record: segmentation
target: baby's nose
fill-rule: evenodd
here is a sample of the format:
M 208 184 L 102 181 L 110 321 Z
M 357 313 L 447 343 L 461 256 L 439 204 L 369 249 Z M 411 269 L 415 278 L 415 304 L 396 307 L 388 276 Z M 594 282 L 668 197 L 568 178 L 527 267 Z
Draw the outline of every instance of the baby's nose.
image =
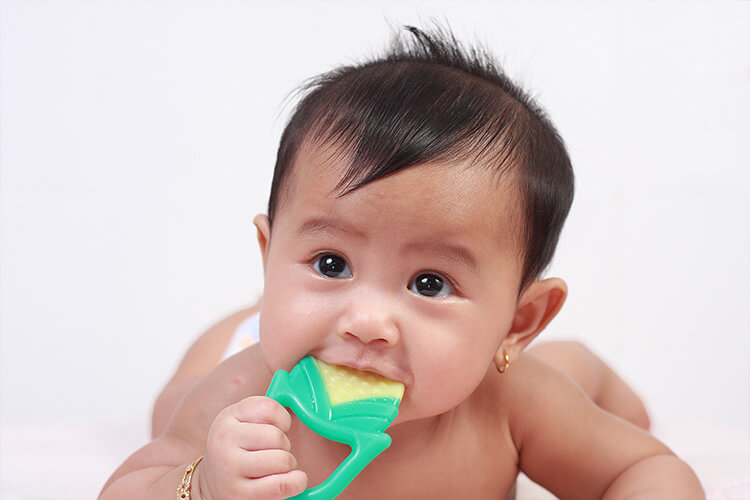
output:
M 339 335 L 345 338 L 355 338 L 364 344 L 377 343 L 383 343 L 394 346 L 400 340 L 400 333 L 393 313 L 384 307 L 374 307 L 372 303 L 362 307 L 350 308 L 340 319 L 338 327 Z

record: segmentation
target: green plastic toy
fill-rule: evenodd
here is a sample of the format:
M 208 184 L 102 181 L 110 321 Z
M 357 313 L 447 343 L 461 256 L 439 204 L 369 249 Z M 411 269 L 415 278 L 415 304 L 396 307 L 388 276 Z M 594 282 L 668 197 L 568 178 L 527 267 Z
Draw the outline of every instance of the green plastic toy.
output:
M 288 373 L 281 369 L 275 373 L 266 395 L 294 411 L 297 417 L 311 430 L 327 439 L 348 445 L 353 450 L 349 455 L 323 483 L 292 498 L 315 500 L 330 500 L 339 495 L 372 460 L 390 446 L 391 438 L 384 432 L 397 415 L 403 391 L 403 385 L 374 375 L 342 367 L 334 367 L 307 355 Z M 363 376 L 370 380 L 360 381 Z M 341 381 L 342 373 L 346 380 Z

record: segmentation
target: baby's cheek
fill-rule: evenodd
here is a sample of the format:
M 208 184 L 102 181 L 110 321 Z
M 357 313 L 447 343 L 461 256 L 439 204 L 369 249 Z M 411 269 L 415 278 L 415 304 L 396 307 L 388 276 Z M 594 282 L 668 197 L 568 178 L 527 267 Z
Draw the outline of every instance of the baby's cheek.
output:
M 273 370 L 282 369 L 289 370 L 314 347 L 319 334 L 320 329 L 314 309 L 307 301 L 297 300 L 289 295 L 282 306 L 277 306 L 282 302 L 275 297 L 265 298 L 261 311 L 260 332 L 261 348 L 268 366 Z
M 471 396 L 483 379 L 486 373 L 486 369 L 480 369 L 479 363 L 456 355 L 422 368 L 416 378 L 412 393 L 407 395 L 415 413 L 415 418 L 421 418 L 438 415 L 454 409 Z
M 272 370 L 284 369 L 288 368 L 288 363 L 287 358 L 293 355 L 294 337 L 294 330 L 289 328 L 289 325 L 284 321 L 283 316 L 279 316 L 275 311 L 269 311 L 267 307 L 264 307 L 261 312 L 260 331 L 260 340 L 261 350 L 268 365 Z

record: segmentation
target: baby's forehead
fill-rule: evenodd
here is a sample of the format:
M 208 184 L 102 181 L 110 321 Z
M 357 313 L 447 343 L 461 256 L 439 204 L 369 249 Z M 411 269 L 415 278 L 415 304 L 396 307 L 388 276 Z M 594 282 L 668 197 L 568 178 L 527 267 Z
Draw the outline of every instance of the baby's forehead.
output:
M 509 169 L 499 172 L 490 165 L 464 160 L 434 161 L 426 164 L 407 166 L 394 173 L 354 187 L 346 184 L 347 174 L 351 164 L 347 155 L 334 147 L 308 147 L 300 148 L 289 177 L 287 188 L 289 201 L 300 200 L 319 203 L 327 202 L 344 210 L 362 209 L 359 204 L 371 205 L 363 208 L 374 217 L 384 219 L 390 216 L 407 221 L 423 219 L 406 217 L 414 212 L 428 212 L 427 220 L 448 219 L 458 230 L 475 219 L 492 222 L 487 227 L 494 227 L 503 241 L 512 238 L 517 245 L 522 239 L 523 206 L 516 169 Z M 385 203 L 397 206 L 400 211 L 378 210 Z M 465 231 L 465 238 L 477 237 L 472 232 Z M 488 234 L 482 238 L 493 236 Z

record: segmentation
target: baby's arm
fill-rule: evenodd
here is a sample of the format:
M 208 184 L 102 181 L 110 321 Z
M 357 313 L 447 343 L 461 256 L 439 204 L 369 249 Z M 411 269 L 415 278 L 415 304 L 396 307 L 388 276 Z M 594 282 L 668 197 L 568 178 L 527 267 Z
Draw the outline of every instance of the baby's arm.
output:
M 192 387 L 180 403 L 165 431 L 156 439 L 132 455 L 108 480 L 100 495 L 100 500 L 155 499 L 174 498 L 186 467 L 200 456 L 205 456 L 193 473 L 191 499 L 208 500 L 232 498 L 280 499 L 300 493 L 307 487 L 307 476 L 296 468 L 296 462 L 290 451 L 290 443 L 286 436 L 291 420 L 289 413 L 274 400 L 254 394 L 262 394 L 272 375 L 263 361 L 258 348 L 251 348 L 223 363 Z
M 526 475 L 561 498 L 705 498 L 700 483 L 690 467 L 678 458 L 665 446 L 643 430 L 599 408 L 569 379 L 533 356 L 525 356 L 518 359 L 503 381 L 505 400 L 511 410 L 511 430 L 519 455 L 519 465 Z
M 224 353 L 238 325 L 245 319 L 259 310 L 259 303 L 253 306 L 239 311 L 218 322 L 201 335 L 190 347 L 181 361 L 175 373 L 162 390 L 154 404 L 152 419 L 152 438 L 159 436 L 166 427 L 175 409 L 182 398 L 193 385 L 217 366 L 221 361 Z

